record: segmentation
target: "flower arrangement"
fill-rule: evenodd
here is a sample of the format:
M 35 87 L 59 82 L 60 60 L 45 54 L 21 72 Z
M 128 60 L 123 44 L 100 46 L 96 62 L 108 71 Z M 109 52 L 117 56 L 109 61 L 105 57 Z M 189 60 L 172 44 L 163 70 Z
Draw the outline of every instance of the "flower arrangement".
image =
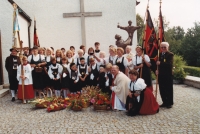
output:
M 64 98 L 54 98 L 49 104 L 47 108 L 48 113 L 49 112 L 54 111 L 58 111 L 66 108 L 67 106 L 67 105 L 71 104 L 69 103 L 69 99 L 68 98 L 62 99 Z
M 110 105 L 110 98 L 108 94 L 104 93 L 102 93 L 102 92 L 98 94 L 89 101 L 94 105 Z
M 78 94 L 68 94 L 69 99 L 70 103 L 68 107 L 70 109 L 74 111 L 81 111 L 83 107 L 82 106 L 81 98 L 80 97 L 80 93 L 76 93 Z

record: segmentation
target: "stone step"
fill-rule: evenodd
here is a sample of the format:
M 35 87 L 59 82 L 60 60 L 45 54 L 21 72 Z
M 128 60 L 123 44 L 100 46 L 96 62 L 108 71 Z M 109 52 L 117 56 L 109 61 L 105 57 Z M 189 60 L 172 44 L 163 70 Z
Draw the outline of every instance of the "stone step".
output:
M 0 85 L 0 90 L 3 89 L 3 85 Z
M 192 86 L 196 88 L 199 88 L 200 90 L 200 78 L 198 77 L 190 76 L 186 76 L 185 81 L 184 79 L 184 84 L 189 85 L 187 86 Z
M 0 92 L 0 98 L 8 94 L 9 93 L 9 89 L 1 89 Z

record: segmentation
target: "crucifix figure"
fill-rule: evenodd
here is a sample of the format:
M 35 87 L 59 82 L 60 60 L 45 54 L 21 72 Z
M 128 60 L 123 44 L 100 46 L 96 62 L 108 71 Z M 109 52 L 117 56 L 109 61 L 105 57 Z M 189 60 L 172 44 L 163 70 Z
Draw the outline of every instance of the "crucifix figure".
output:
M 102 16 L 102 12 L 85 12 L 84 9 L 84 0 L 80 0 L 80 12 L 76 13 L 63 13 L 63 18 L 77 17 L 81 17 L 81 27 L 82 41 L 82 45 L 86 45 L 86 41 L 85 26 L 85 17 L 91 17 L 98 16 Z

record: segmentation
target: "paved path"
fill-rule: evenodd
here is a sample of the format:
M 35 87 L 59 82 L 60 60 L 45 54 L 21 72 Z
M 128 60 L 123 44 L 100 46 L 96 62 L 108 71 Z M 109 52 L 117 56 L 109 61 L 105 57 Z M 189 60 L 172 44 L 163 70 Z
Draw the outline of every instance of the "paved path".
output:
M 145 116 L 127 117 L 124 112 L 116 112 L 112 111 L 102 112 L 96 112 L 91 108 L 86 109 L 81 112 L 75 112 L 67 110 L 60 111 L 56 112 L 48 113 L 44 109 L 34 110 L 30 104 L 21 104 L 20 101 L 12 102 L 10 101 L 11 97 L 8 95 L 0 99 L 0 133 L 7 133 L 11 134 L 13 133 L 26 134 L 33 133 L 31 134 L 54 133 L 62 134 L 67 133 L 81 133 L 85 134 L 104 133 L 117 133 L 121 134 L 126 133 L 134 134 L 132 133 L 144 134 L 159 133 L 157 134 L 165 133 L 196 134 L 200 133 L 200 90 L 190 87 L 183 85 L 174 85 L 174 95 L 175 93 L 174 101 L 174 105 L 172 109 L 160 108 L 159 114 Z M 158 100 L 161 105 L 160 96 L 158 96 Z

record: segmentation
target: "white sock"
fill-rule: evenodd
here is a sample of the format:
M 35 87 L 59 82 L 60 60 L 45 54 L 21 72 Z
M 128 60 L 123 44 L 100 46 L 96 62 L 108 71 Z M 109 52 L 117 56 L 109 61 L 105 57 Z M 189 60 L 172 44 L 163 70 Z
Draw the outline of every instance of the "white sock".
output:
M 15 90 L 11 90 L 11 93 L 12 97 L 15 97 Z
M 64 98 L 68 97 L 67 96 L 67 90 L 63 90 Z
M 35 99 L 37 97 L 36 93 L 38 92 L 36 91 L 34 91 Z
M 55 90 L 55 96 L 58 97 L 58 92 L 57 91 L 59 90 Z
M 47 91 L 47 97 L 50 97 L 50 91 Z
M 61 95 L 61 91 L 59 90 L 57 90 L 58 97 L 62 96 Z

